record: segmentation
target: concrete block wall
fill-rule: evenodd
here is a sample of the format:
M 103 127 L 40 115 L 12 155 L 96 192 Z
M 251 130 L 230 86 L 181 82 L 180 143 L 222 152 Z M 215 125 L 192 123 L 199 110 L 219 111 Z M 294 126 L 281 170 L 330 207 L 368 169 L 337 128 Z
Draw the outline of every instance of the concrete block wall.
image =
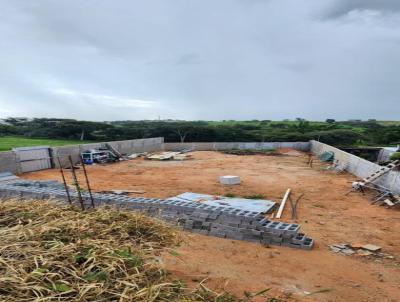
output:
M 14 174 L 19 174 L 21 170 L 21 168 L 16 153 L 11 151 L 8 151 L 4 152 L 0 152 L 0 172 L 10 172 Z
M 309 151 L 311 147 L 311 142 L 194 142 L 192 143 L 164 143 L 164 151 L 175 151 L 185 149 L 189 149 L 197 151 L 207 151 L 220 150 L 243 149 L 271 149 L 288 148 L 292 148 L 301 151 Z
M 133 140 L 119 141 L 107 142 L 122 154 L 127 154 L 137 152 L 149 152 L 158 151 L 163 149 L 164 137 L 158 137 L 154 138 L 139 139 Z M 89 149 L 93 149 L 101 147 L 104 143 L 89 143 L 91 144 L 73 145 L 54 147 L 50 148 L 50 156 L 54 157 L 59 156 L 62 166 L 69 166 L 68 156 L 70 155 L 75 163 L 79 162 L 80 153 Z M 0 172 L 10 172 L 14 174 L 19 174 L 21 171 L 20 163 L 16 153 L 12 151 L 8 151 L 4 152 L 0 152 Z M 59 167 L 57 159 L 53 162 L 55 167 Z
M 342 166 L 342 164 L 346 166 L 346 171 L 360 178 L 364 178 L 381 168 L 381 166 L 352 154 L 341 150 L 332 146 L 319 142 L 313 140 L 311 143 L 311 150 L 314 154 L 319 155 L 325 152 L 331 151 L 335 154 L 335 158 Z M 392 171 L 387 174 L 381 177 L 376 183 L 385 187 L 389 189 L 396 194 L 400 194 L 400 171 Z
M 217 237 L 256 242 L 267 245 L 277 245 L 308 250 L 313 249 L 314 241 L 298 231 L 301 229 L 299 224 L 284 223 L 268 220 L 262 213 L 246 211 L 225 206 L 211 206 L 195 202 L 166 200 L 146 198 L 135 198 L 110 194 L 93 193 L 95 206 L 111 204 L 123 208 L 143 212 L 152 217 L 157 217 L 163 219 L 172 224 L 177 224 L 189 231 Z M 54 198 L 66 202 L 66 194 L 61 185 L 52 181 L 43 181 L 13 180 L 0 182 L 0 198 L 16 197 L 22 199 L 45 199 Z M 91 207 L 88 193 L 82 192 L 86 206 Z M 71 189 L 70 194 L 76 201 L 77 192 Z
M 106 142 L 109 144 L 119 152 L 122 154 L 138 153 L 143 152 L 150 152 L 162 150 L 163 146 L 164 138 L 162 137 L 157 137 L 155 138 L 138 139 L 132 140 L 118 141 Z M 51 148 L 54 156 L 62 156 L 71 155 L 74 162 L 79 162 L 80 153 L 86 150 L 100 148 L 105 142 L 103 143 L 96 143 L 77 145 L 58 147 Z M 61 159 L 63 167 L 64 165 L 68 166 L 66 158 Z M 57 161 L 54 166 L 58 167 Z

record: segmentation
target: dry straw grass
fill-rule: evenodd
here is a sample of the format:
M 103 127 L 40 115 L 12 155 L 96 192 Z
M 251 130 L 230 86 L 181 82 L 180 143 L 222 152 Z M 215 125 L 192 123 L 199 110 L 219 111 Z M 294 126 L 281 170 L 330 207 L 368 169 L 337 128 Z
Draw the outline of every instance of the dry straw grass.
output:
M 178 232 L 164 223 L 134 212 L 120 211 L 113 208 L 104 208 L 83 212 L 76 208 L 52 202 L 36 201 L 25 202 L 14 200 L 0 202 L 0 301 L 108 301 L 237 301 L 234 297 L 227 295 L 216 295 L 203 287 L 195 292 L 190 292 L 182 282 L 172 281 L 160 264 L 160 253 L 162 249 L 176 245 L 179 240 Z

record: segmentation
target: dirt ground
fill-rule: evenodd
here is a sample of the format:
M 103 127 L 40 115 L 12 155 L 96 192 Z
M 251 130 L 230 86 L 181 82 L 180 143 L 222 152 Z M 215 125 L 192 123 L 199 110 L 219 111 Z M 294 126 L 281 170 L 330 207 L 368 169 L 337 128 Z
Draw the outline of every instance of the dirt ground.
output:
M 263 194 L 265 198 L 279 202 L 287 188 L 291 188 L 295 197 L 304 192 L 304 198 L 299 202 L 297 222 L 302 224 L 302 230 L 317 242 L 312 252 L 275 246 L 264 247 L 259 244 L 211 237 L 194 234 L 188 234 L 183 245 L 173 252 L 164 254 L 165 267 L 190 284 L 205 280 L 205 286 L 220 291 L 224 289 L 243 296 L 244 291 L 255 292 L 271 287 L 266 296 L 277 297 L 283 301 L 400 301 L 400 212 L 369 204 L 370 198 L 355 192 L 345 196 L 355 178 L 348 174 L 337 174 L 325 170 L 323 164 L 317 162 L 312 169 L 307 164 L 307 155 L 291 150 L 282 150 L 283 156 L 265 156 L 261 155 L 245 156 L 229 155 L 216 152 L 193 152 L 191 161 L 151 161 L 139 159 L 106 165 L 88 166 L 88 172 L 93 189 L 97 191 L 114 189 L 145 190 L 140 196 L 165 198 L 189 191 L 210 194 L 224 194 L 231 193 L 240 196 Z M 328 249 L 329 244 L 344 243 L 369 243 L 381 246 L 384 252 L 393 255 L 395 259 L 379 259 L 354 255 L 348 256 L 333 253 Z M 46 170 L 22 175 L 30 179 L 61 179 L 58 170 Z M 219 185 L 218 176 L 229 175 L 240 175 L 242 184 L 234 186 Z M 286 207 L 281 221 L 291 222 L 290 207 Z M 268 301 L 264 296 L 258 301 Z

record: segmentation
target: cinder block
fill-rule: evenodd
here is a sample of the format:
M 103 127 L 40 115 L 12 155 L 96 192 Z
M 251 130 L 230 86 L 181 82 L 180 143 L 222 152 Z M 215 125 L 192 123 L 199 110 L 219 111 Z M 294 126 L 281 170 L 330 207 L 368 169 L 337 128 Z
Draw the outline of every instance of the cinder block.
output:
M 227 175 L 225 176 L 220 176 L 219 180 L 221 184 L 228 185 L 233 185 L 240 184 L 240 178 L 239 176 Z
M 301 245 L 301 248 L 307 250 L 311 250 L 313 248 L 314 244 L 314 240 L 310 238 L 306 237 L 304 241 Z
M 297 244 L 301 244 L 299 245 L 303 244 L 306 238 L 305 234 L 301 233 L 297 233 L 299 234 L 296 234 L 296 236 L 292 238 L 292 243 Z
M 223 238 L 227 237 L 226 236 L 226 233 L 217 229 L 212 229 L 209 231 L 209 235 L 212 236 Z
M 260 241 L 261 244 L 266 245 L 270 245 L 272 243 L 272 239 L 270 238 L 262 238 Z
M 263 244 L 272 244 L 288 246 L 295 248 L 310 249 L 314 246 L 314 241 L 298 231 L 301 225 L 276 222 L 270 221 L 258 212 L 244 211 L 231 207 L 221 207 L 211 206 L 189 202 L 184 202 L 173 200 L 165 200 L 146 198 L 133 198 L 125 196 L 117 196 L 113 194 L 103 194 L 93 193 L 96 205 L 101 204 L 108 204 L 123 208 L 146 213 L 154 217 L 159 217 L 170 223 L 181 225 L 185 230 L 225 238 L 255 242 L 260 242 Z M 14 183 L 0 184 L 0 196 L 19 196 L 26 199 L 36 198 L 37 199 L 43 199 L 51 197 L 56 197 L 62 201 L 66 201 L 66 194 L 63 188 L 54 187 L 56 184 L 44 184 L 40 182 L 25 181 L 18 185 Z M 87 192 L 83 192 L 82 196 L 86 205 L 90 206 L 90 199 Z M 77 197 L 77 193 L 71 188 L 70 194 L 76 203 Z
M 244 238 L 243 234 L 242 234 L 238 232 L 233 231 L 229 231 L 227 232 L 226 233 L 226 238 L 228 238 L 236 240 L 243 240 Z
M 273 236 L 271 239 L 272 243 L 282 243 L 283 239 L 282 237 L 277 236 Z

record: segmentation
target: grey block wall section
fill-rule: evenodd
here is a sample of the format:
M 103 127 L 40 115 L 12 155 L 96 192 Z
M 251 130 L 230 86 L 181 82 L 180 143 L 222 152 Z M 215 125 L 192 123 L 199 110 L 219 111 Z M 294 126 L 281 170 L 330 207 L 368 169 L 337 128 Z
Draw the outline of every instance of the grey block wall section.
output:
M 143 212 L 152 217 L 158 217 L 172 224 L 177 224 L 189 231 L 212 236 L 260 243 L 266 245 L 276 245 L 309 250 L 313 249 L 314 241 L 300 232 L 300 225 L 270 221 L 258 212 L 243 211 L 226 206 L 209 206 L 201 203 L 181 201 L 171 201 L 153 198 L 135 198 L 110 194 L 103 194 L 93 193 L 96 206 L 103 205 L 113 205 L 123 208 Z M 53 181 L 32 181 L 20 179 L 0 182 L 0 198 L 16 197 L 22 199 L 45 199 L 54 198 L 66 202 L 66 194 L 61 184 Z M 90 206 L 88 193 L 83 193 L 86 206 Z M 71 195 L 76 199 L 76 191 L 71 190 Z
M 302 151 L 309 151 L 311 146 L 310 142 L 263 142 L 227 143 L 223 142 L 207 143 L 164 143 L 164 137 L 158 137 L 154 138 L 138 139 L 133 140 L 117 141 L 107 142 L 121 153 L 126 154 L 137 152 L 151 152 L 163 150 L 170 151 L 185 149 L 200 150 L 198 151 L 215 150 L 244 149 L 267 149 L 290 148 Z M 53 147 L 49 149 L 53 157 L 59 156 L 61 163 L 64 167 L 69 165 L 67 156 L 70 155 L 75 163 L 79 162 L 80 153 L 86 150 L 101 147 L 103 143 L 90 143 L 92 144 L 73 145 L 58 147 Z M 18 175 L 21 171 L 19 162 L 14 152 L 0 152 L 0 172 L 11 172 Z M 54 164 L 57 169 L 59 166 L 56 160 Z
M 159 151 L 163 149 L 164 137 L 155 137 L 157 138 L 152 138 L 107 142 L 110 144 L 122 154 L 126 154 L 138 152 L 148 152 Z M 62 166 L 69 166 L 67 155 L 68 156 L 70 155 L 75 163 L 79 162 L 80 153 L 86 150 L 100 147 L 105 143 L 90 143 L 92 144 L 72 145 L 50 148 L 50 152 L 54 157 L 59 155 Z M 15 152 L 10 151 L 8 152 L 0 152 L 0 172 L 10 172 L 14 174 L 19 174 L 21 171 L 19 160 Z M 55 160 L 55 166 L 59 168 L 58 162 Z
M 382 167 L 379 165 L 354 155 L 338 149 L 332 146 L 319 142 L 313 140 L 311 143 L 311 150 L 314 154 L 319 155 L 325 152 L 330 151 L 335 154 L 335 160 L 338 160 L 340 164 L 343 164 L 347 166 L 346 171 L 360 178 L 365 178 Z M 396 194 L 400 194 L 400 172 L 396 171 L 392 171 L 380 178 L 376 183 L 385 187 L 389 189 Z
M 164 137 L 157 137 L 155 138 L 138 139 L 132 140 L 118 141 L 106 142 L 111 145 L 118 151 L 122 154 L 138 153 L 143 152 L 150 152 L 159 151 L 163 149 Z M 105 143 L 93 143 L 91 144 L 87 144 L 77 145 L 58 147 L 51 148 L 52 150 L 53 156 L 60 156 L 71 155 L 74 162 L 79 162 L 80 153 L 86 150 L 99 148 Z M 62 160 L 62 166 L 68 166 L 67 161 L 67 157 Z M 56 162 L 55 165 L 57 167 L 59 166 Z
M 12 151 L 9 151 L 5 152 L 0 152 L 0 172 L 10 172 L 14 174 L 19 174 L 21 170 L 21 168 L 16 153 Z
M 311 148 L 311 142 L 195 142 L 193 143 L 164 143 L 164 151 L 175 151 L 185 149 L 189 149 L 197 151 L 209 151 L 220 150 L 243 149 L 269 149 L 290 148 L 295 149 L 301 151 L 309 151 Z

